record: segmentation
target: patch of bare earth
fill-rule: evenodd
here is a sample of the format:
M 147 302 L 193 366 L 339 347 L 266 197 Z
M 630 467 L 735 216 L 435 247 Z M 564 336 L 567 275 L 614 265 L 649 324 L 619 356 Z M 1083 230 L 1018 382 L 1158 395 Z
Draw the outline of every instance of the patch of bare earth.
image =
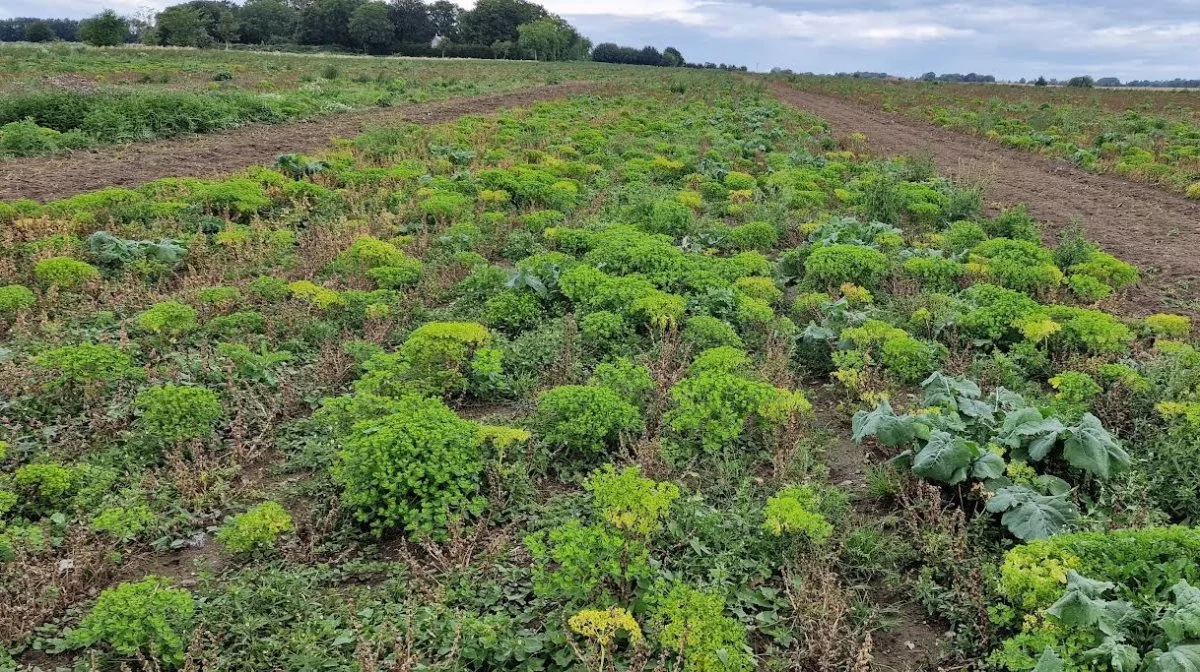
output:
M 1138 266 L 1144 277 L 1119 308 L 1119 312 L 1138 315 L 1156 312 L 1166 308 L 1196 313 L 1200 297 L 1200 204 L 1149 185 L 1130 182 L 1114 176 L 1088 173 L 1065 162 L 1015 150 L 915 120 L 866 108 L 857 104 L 776 84 L 772 89 L 780 100 L 824 119 L 838 136 L 860 131 L 866 135 L 868 149 L 877 156 L 910 155 L 931 157 L 941 173 L 983 187 L 986 205 L 992 209 L 1025 202 L 1034 216 L 1051 224 L 1051 235 L 1075 221 L 1106 251 Z
M 430 125 L 453 120 L 466 115 L 491 113 L 507 108 L 524 106 L 541 101 L 603 90 L 603 85 L 587 82 L 577 82 L 509 92 L 396 107 L 356 111 L 313 120 L 273 124 L 254 124 L 224 132 L 162 141 L 97 148 L 44 157 L 23 158 L 0 163 L 0 200 L 32 199 L 44 202 L 109 187 L 133 187 L 163 177 L 212 177 L 226 175 L 249 166 L 272 163 L 279 154 L 296 152 L 309 153 L 328 148 L 331 138 L 355 136 L 370 128 L 411 123 Z

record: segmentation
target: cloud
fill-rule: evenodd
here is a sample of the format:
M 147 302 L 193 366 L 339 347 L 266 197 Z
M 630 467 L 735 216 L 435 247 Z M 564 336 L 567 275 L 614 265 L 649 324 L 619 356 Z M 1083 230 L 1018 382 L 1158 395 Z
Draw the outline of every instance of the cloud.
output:
M 911 75 L 926 71 L 990 73 L 1002 78 L 1088 74 L 1129 78 L 1200 77 L 1200 63 L 1194 47 L 1200 42 L 1200 0 L 993 0 L 986 3 L 968 0 L 583 0 L 541 0 L 546 8 L 569 19 L 595 42 L 610 41 L 628 45 L 677 46 L 689 60 L 735 63 L 765 69 L 775 66 L 818 72 L 869 70 Z M 94 14 L 100 5 L 88 0 L 9 0 L 0 7 L 0 16 L 64 16 L 78 18 Z M 109 0 L 104 4 L 125 13 L 173 4 L 172 0 Z M 475 0 L 453 0 L 466 8 Z

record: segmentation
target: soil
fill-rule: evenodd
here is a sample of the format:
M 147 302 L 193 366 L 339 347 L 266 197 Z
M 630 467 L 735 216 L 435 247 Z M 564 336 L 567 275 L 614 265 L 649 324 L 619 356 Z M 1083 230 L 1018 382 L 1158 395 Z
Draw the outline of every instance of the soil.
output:
M 778 99 L 824 119 L 838 136 L 860 131 L 867 136 L 867 149 L 877 156 L 907 155 L 931 158 L 942 174 L 982 187 L 989 211 L 1024 202 L 1035 217 L 1050 224 L 1047 237 L 1053 240 L 1061 229 L 1075 222 L 1104 250 L 1138 267 L 1144 277 L 1115 311 L 1138 316 L 1166 309 L 1195 314 L 1200 304 L 1200 203 L 1149 185 L 1131 182 L 1114 176 L 1089 173 L 1062 161 L 1019 151 L 914 120 L 823 95 L 800 91 L 778 83 L 772 87 Z
M 354 137 L 369 128 L 409 123 L 438 124 L 466 115 L 488 113 L 550 99 L 599 90 L 601 85 L 588 82 L 576 82 L 502 93 L 380 109 L 361 110 L 313 120 L 275 124 L 253 124 L 226 132 L 176 139 L 82 150 L 50 156 L 19 159 L 0 163 L 0 200 L 31 199 L 45 202 L 108 187 L 133 187 L 162 177 L 209 177 L 226 175 L 252 165 L 272 163 L 278 155 L 292 152 L 311 153 L 328 147 L 331 137 Z

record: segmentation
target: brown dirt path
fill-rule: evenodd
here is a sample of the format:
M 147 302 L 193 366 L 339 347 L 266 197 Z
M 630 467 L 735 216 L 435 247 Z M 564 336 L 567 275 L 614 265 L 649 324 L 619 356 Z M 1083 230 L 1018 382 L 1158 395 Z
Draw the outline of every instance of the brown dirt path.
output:
M 327 148 L 331 137 L 352 137 L 371 127 L 406 123 L 435 124 L 471 114 L 487 113 L 555 98 L 601 90 L 601 85 L 587 81 L 390 108 L 355 111 L 310 121 L 249 125 L 221 133 L 191 136 L 186 138 L 108 147 L 44 157 L 33 157 L 0 163 L 0 200 L 30 199 L 48 201 L 109 187 L 133 187 L 162 177 L 209 177 L 228 174 L 251 165 L 272 163 L 279 154 L 294 152 L 312 152 Z
M 1034 216 L 1051 224 L 1054 232 L 1077 220 L 1089 236 L 1105 250 L 1139 267 L 1144 277 L 1121 310 L 1137 314 L 1153 313 L 1165 308 L 1193 312 L 1200 308 L 1200 205 L 1199 203 L 1148 185 L 1130 182 L 1114 176 L 1088 173 L 1066 163 L 1015 150 L 924 123 L 822 95 L 800 91 L 782 84 L 773 84 L 773 91 L 780 100 L 827 120 L 835 134 L 865 133 L 869 150 L 883 156 L 902 154 L 932 157 L 942 174 L 982 185 L 988 208 L 1026 202 Z

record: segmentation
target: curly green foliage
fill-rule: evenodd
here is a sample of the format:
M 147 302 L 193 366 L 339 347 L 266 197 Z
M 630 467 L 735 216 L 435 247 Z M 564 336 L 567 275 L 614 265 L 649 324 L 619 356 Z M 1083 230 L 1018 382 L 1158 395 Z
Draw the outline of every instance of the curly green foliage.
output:
M 646 233 L 629 226 L 614 226 L 594 234 L 590 251 L 583 257 L 583 261 L 616 276 L 639 274 L 658 287 L 666 287 L 677 281 L 683 274 L 688 264 L 687 258 L 668 236 Z
M 987 283 L 974 284 L 963 292 L 962 298 L 971 308 L 961 317 L 960 324 L 967 333 L 976 338 L 998 341 L 1013 333 L 1017 322 L 1030 316 L 1045 313 L 1040 304 L 1026 294 Z
M 774 248 L 778 242 L 779 234 L 775 226 L 768 222 L 752 222 L 728 229 L 726 235 L 726 246 L 739 251 L 751 250 L 768 251 Z
M 127 542 L 138 538 L 155 526 L 158 520 L 157 514 L 146 504 L 135 504 L 130 506 L 113 506 L 102 509 L 91 521 L 90 525 L 93 530 L 105 533 L 119 541 Z
M 124 583 L 104 591 L 76 630 L 71 632 L 70 641 L 77 645 L 89 646 L 100 643 L 125 656 L 140 654 L 158 660 L 166 667 L 177 668 L 184 662 L 188 640 L 194 623 L 195 605 L 191 593 L 183 589 L 171 588 L 164 578 L 152 576 L 135 583 Z
M 1064 328 L 1055 338 L 1068 349 L 1093 354 L 1118 354 L 1126 351 L 1134 338 L 1132 331 L 1122 322 L 1110 314 L 1095 310 L 1065 306 L 1053 306 L 1049 308 L 1049 316 Z
M 901 381 L 907 383 L 919 382 L 938 368 L 937 350 L 927 343 L 909 336 L 905 336 L 884 340 L 881 351 L 881 360 L 885 369 L 896 376 Z
M 32 291 L 23 285 L 12 284 L 0 287 L 0 316 L 7 317 L 13 317 L 33 307 L 36 303 L 36 298 Z
M 356 383 L 356 389 L 364 393 L 398 397 L 414 392 L 438 396 L 465 393 L 469 383 L 468 375 L 474 356 L 491 342 L 491 335 L 482 324 L 466 322 L 429 322 L 414 330 L 397 352 L 373 356 L 363 364 L 366 374 Z
M 1088 303 L 1095 303 L 1109 296 L 1114 291 L 1112 287 L 1090 275 L 1074 274 L 1067 277 L 1067 287 L 1081 300 Z
M 281 536 L 294 530 L 291 516 L 278 502 L 268 501 L 257 505 L 245 512 L 234 516 L 216 533 L 216 540 L 232 553 L 241 554 L 269 551 L 273 549 Z
M 1145 322 L 1147 327 L 1157 336 L 1169 338 L 1185 338 L 1191 333 L 1191 319 L 1185 316 L 1171 314 L 1159 313 L 1146 317 Z
M 377 536 L 392 528 L 401 527 L 414 537 L 425 534 L 442 536 L 451 520 L 478 511 L 483 504 L 478 495 L 483 467 L 478 427 L 460 418 L 440 400 L 408 396 L 388 405 L 388 414 L 355 422 L 339 453 L 332 472 L 334 480 L 343 488 L 342 500 L 358 521 L 367 524 Z
M 71 497 L 79 485 L 79 471 L 69 466 L 54 462 L 36 462 L 23 465 L 13 472 L 12 481 L 18 491 L 27 499 L 51 510 L 60 510 L 69 505 Z
M 34 276 L 42 286 L 63 289 L 75 289 L 100 278 L 100 273 L 95 267 L 85 262 L 69 257 L 54 257 L 38 261 L 34 267 Z
M 1051 291 L 1061 285 L 1064 276 L 1055 264 L 1052 251 L 1042 247 L 1038 243 L 1025 240 L 1014 240 L 1006 238 L 994 238 L 977 245 L 972 251 L 972 258 L 985 260 L 986 275 L 998 285 L 1011 289 L 1032 293 L 1042 293 Z
M 763 528 L 774 536 L 791 535 L 802 535 L 815 542 L 823 542 L 833 533 L 834 527 L 819 510 L 821 505 L 821 494 L 811 485 L 788 486 L 768 499 L 763 510 L 764 519 Z
M 39 366 L 58 373 L 58 383 L 88 384 L 101 382 L 108 383 L 135 376 L 139 371 L 134 367 L 132 357 L 127 353 L 115 347 L 102 344 L 82 344 L 73 346 L 64 346 L 45 351 L 33 358 Z
M 768 384 L 749 380 L 733 373 L 718 370 L 701 372 L 697 375 L 690 375 L 672 387 L 671 394 L 676 406 L 665 415 L 665 421 L 675 432 L 700 445 L 706 453 L 715 453 L 743 434 L 747 419 L 776 396 L 776 390 Z
M 592 473 L 584 487 L 593 494 L 593 508 L 601 518 L 616 529 L 644 539 L 661 528 L 673 502 L 679 498 L 680 490 L 675 484 L 668 482 L 658 482 L 642 477 L 640 467 L 635 466 L 627 467 L 619 471 L 610 463 Z
M 544 319 L 545 313 L 537 296 L 532 291 L 519 291 L 510 289 L 499 293 L 486 301 L 485 310 L 488 324 L 511 333 L 518 332 L 535 326 Z
M 959 221 L 951 224 L 943 235 L 947 251 L 956 255 L 972 249 L 987 239 L 988 235 L 980 225 L 970 221 Z
M 651 401 L 656 385 L 650 371 L 646 366 L 638 364 L 627 358 L 621 357 L 612 361 L 599 364 L 588 382 L 589 386 L 604 387 L 615 392 L 626 401 L 641 409 L 645 409 Z
M 744 350 L 728 346 L 721 346 L 702 351 L 697 355 L 688 369 L 688 375 L 697 376 L 706 373 L 723 373 L 741 375 L 746 375 L 752 372 L 753 368 L 751 359 Z
M 570 385 L 557 387 L 545 392 L 538 400 L 538 408 L 535 422 L 543 439 L 547 444 L 585 453 L 599 453 L 615 446 L 622 436 L 639 432 L 643 429 L 643 420 L 637 408 L 612 389 L 602 387 Z
M 904 270 L 921 284 L 922 288 L 931 291 L 943 291 L 955 289 L 958 285 L 958 281 L 965 271 L 964 265 L 957 261 L 938 256 L 916 256 L 906 260 L 903 265 Z
M 193 331 L 197 325 L 197 311 L 189 305 L 174 301 L 158 302 L 137 317 L 138 326 L 144 330 L 156 334 L 172 337 L 178 337 Z
M 224 414 L 219 396 L 212 390 L 201 387 L 167 384 L 146 389 L 137 395 L 135 405 L 138 415 L 137 425 L 145 435 L 165 444 L 211 437 Z
M 628 539 L 618 532 L 602 525 L 585 525 L 576 519 L 562 525 L 524 537 L 524 542 L 532 557 L 534 590 L 537 595 L 548 598 L 565 600 L 574 604 L 614 603 L 632 582 L 648 579 L 652 573 L 647 549 L 640 541 Z
M 867 287 L 874 287 L 885 277 L 889 270 L 888 258 L 879 250 L 859 245 L 834 244 L 819 246 L 810 254 L 804 265 L 807 280 L 819 287 L 832 288 L 848 282 Z
M 1020 205 L 1005 210 L 998 216 L 983 223 L 983 228 L 989 236 L 1029 241 L 1035 243 L 1040 240 L 1040 228 L 1037 223 L 1029 214 L 1024 205 Z
M 1135 601 L 1162 594 L 1181 579 L 1193 584 L 1200 581 L 1200 529 L 1183 526 L 1172 526 L 1061 534 L 1019 545 L 1006 553 L 1000 574 L 1000 593 L 1013 605 L 1027 612 L 1035 611 L 1049 606 L 1065 593 L 1066 569 L 1072 569 L 1093 579 L 1115 583 L 1121 597 Z
M 670 655 L 678 657 L 680 671 L 685 672 L 740 672 L 754 669 L 754 660 L 749 649 L 745 627 L 736 620 L 724 614 L 725 604 L 721 596 L 715 593 L 697 590 L 682 584 L 676 584 L 659 602 L 652 617 L 659 645 Z
M 350 247 L 338 255 L 337 261 L 351 269 L 363 272 L 377 267 L 402 265 L 408 260 L 408 256 L 394 244 L 380 240 L 372 236 L 360 236 L 353 241 Z
M 1136 268 L 1129 264 L 1118 259 L 1110 254 L 1099 251 L 1093 250 L 1084 261 L 1070 266 L 1068 270 L 1073 274 L 1089 276 L 1117 290 L 1124 288 L 1137 282 L 1139 278 L 1139 274 Z
M 682 332 L 682 337 L 685 343 L 691 345 L 694 351 L 701 351 L 721 346 L 728 346 L 741 349 L 744 343 L 732 325 L 720 319 L 706 315 L 697 315 L 687 319 Z

